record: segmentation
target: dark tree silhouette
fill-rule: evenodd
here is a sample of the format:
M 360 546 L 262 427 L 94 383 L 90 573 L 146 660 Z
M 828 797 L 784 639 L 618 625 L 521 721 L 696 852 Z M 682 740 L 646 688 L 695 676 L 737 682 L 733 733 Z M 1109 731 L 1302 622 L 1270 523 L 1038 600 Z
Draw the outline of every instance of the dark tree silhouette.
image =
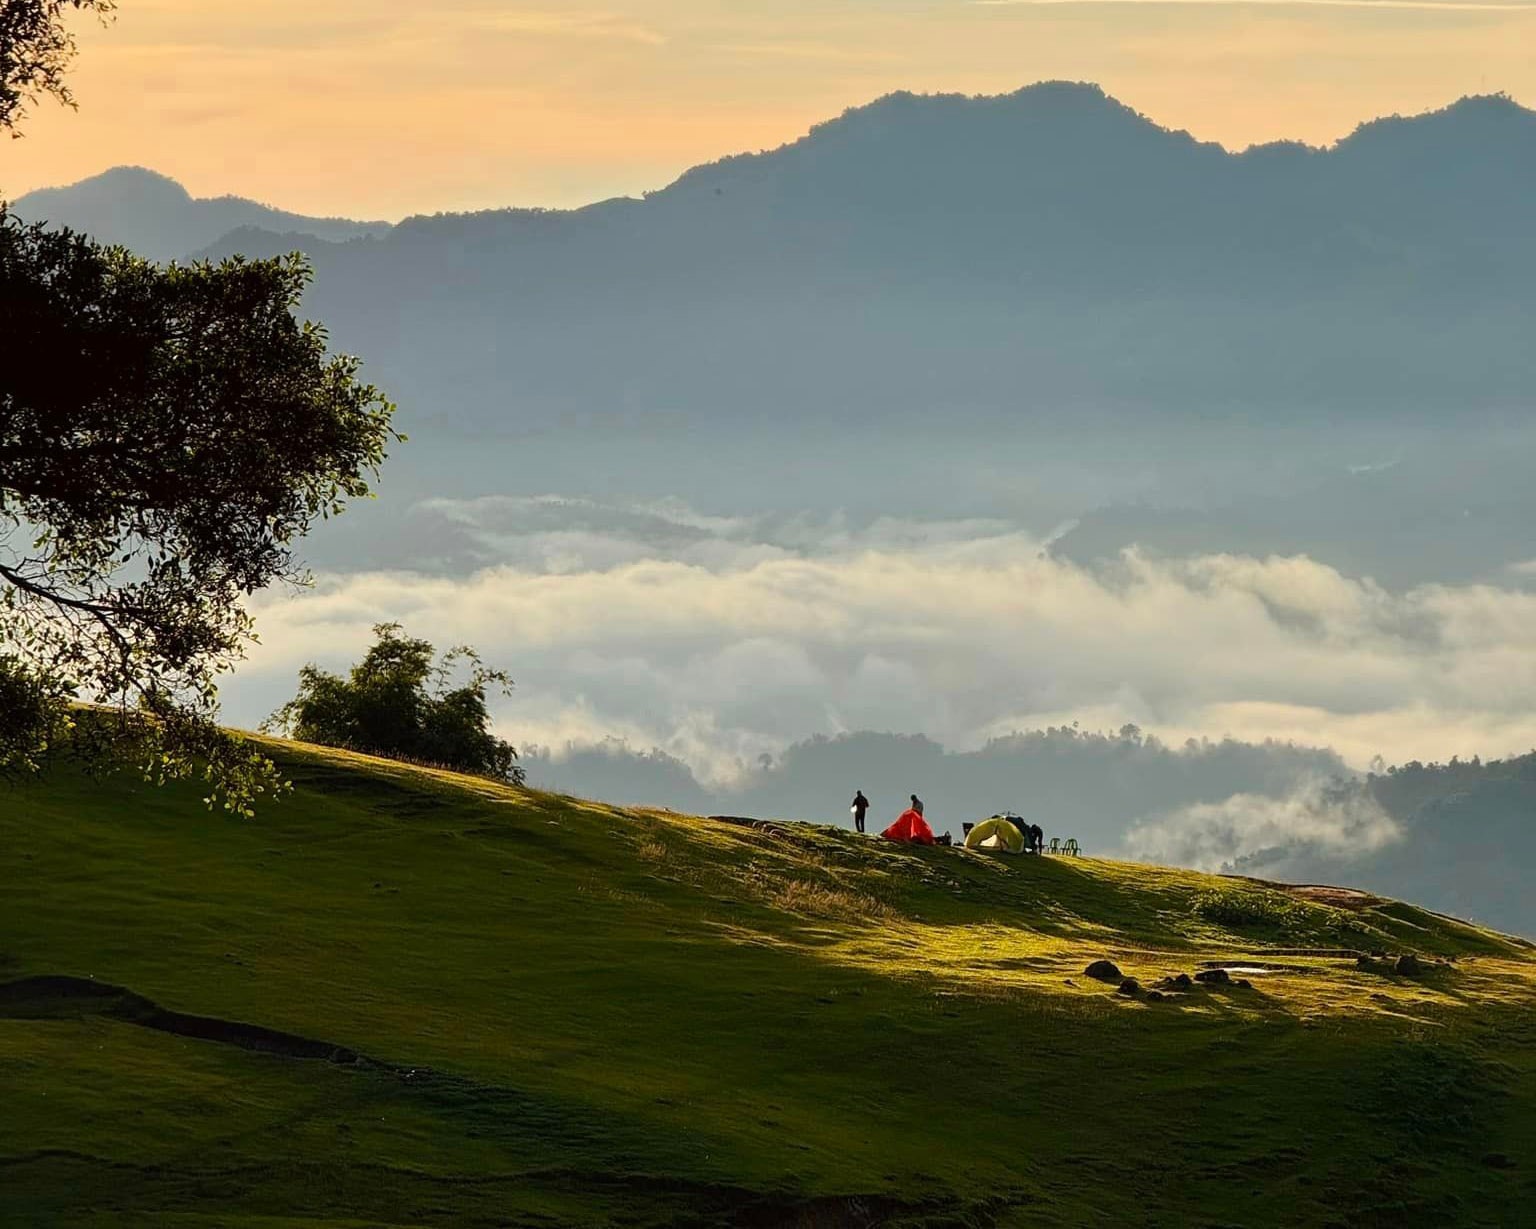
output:
M 521 784 L 525 776 L 514 747 L 490 733 L 486 696 L 492 686 L 509 693 L 513 682 L 504 671 L 486 667 L 472 647 L 456 646 L 434 667 L 435 648 L 427 641 L 405 637 L 398 622 L 375 626 L 377 641 L 345 679 L 308 664 L 300 673 L 298 696 L 273 714 L 266 726 L 301 740 L 452 768 Z M 469 666 L 468 680 L 456 687 L 449 684 L 455 665 Z
M 68 232 L 23 225 L 0 204 L 0 773 L 34 772 L 63 740 L 90 762 L 131 759 L 158 780 L 201 772 L 229 808 L 244 813 L 276 777 L 270 761 L 216 726 L 216 678 L 237 659 L 252 630 L 241 599 L 278 579 L 300 580 L 291 546 L 317 519 L 338 513 L 346 499 L 364 495 L 391 438 L 392 405 L 358 377 L 356 359 L 327 357 L 324 331 L 294 316 L 310 272 L 298 258 L 163 267 Z M 63 76 L 75 49 L 66 21 L 72 9 L 109 18 L 114 0 L 0 0 L 0 128 L 14 134 L 28 104 L 45 95 L 74 105 Z M 106 711 L 80 709 L 80 700 L 106 705 Z
M 12 136 L 19 136 L 18 123 L 25 117 L 27 104 L 47 94 L 68 106 L 75 104 L 63 76 L 76 47 L 65 22 L 69 9 L 93 12 L 105 20 L 115 8 L 115 0 L 0 0 L 0 129 L 9 130 Z
M 303 579 L 291 548 L 316 520 L 339 513 L 345 500 L 364 495 L 392 437 L 392 407 L 375 388 L 357 380 L 357 359 L 327 356 L 324 330 L 294 316 L 309 270 L 298 258 L 163 267 L 73 234 L 20 224 L 0 207 L 0 674 L 9 703 L 0 710 L 0 769 L 34 771 L 69 723 L 71 698 L 111 704 L 118 720 L 89 722 L 72 742 L 91 756 L 128 753 L 159 777 L 203 770 L 232 807 L 243 811 L 272 775 L 270 766 L 214 725 L 217 677 L 239 657 L 252 627 L 241 600 L 274 581 Z

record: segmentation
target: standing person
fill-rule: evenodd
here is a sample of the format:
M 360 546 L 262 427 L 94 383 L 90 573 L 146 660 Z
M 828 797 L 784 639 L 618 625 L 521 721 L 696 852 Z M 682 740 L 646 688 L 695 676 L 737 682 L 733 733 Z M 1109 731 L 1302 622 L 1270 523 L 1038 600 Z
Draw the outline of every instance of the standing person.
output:
M 856 831 L 860 834 L 865 834 L 865 817 L 870 804 L 868 799 L 863 795 L 861 790 L 856 790 L 856 794 L 851 807 L 855 819 Z
M 917 795 L 910 795 L 911 809 L 915 811 L 919 816 L 923 816 L 924 812 L 924 805 Z

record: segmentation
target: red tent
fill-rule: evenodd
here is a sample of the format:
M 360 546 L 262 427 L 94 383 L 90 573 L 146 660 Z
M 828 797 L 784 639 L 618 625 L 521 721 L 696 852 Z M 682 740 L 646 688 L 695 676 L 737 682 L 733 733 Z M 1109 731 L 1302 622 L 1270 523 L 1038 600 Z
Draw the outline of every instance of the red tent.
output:
M 882 837 L 889 840 L 930 845 L 935 843 L 934 833 L 922 816 L 912 809 L 908 809 L 890 826 L 881 833 Z

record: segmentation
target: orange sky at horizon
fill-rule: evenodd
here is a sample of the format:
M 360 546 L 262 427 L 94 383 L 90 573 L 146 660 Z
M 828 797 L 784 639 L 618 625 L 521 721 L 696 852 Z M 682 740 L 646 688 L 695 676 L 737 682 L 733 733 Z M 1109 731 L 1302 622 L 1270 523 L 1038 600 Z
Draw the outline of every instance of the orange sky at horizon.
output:
M 34 107 L 23 140 L 0 142 L 0 190 L 13 197 L 36 187 L 72 182 L 116 164 L 142 164 L 176 177 L 197 195 L 236 193 L 307 213 L 394 219 L 409 213 L 516 205 L 566 206 L 661 187 L 689 166 L 734 152 L 778 146 L 820 121 L 891 91 L 998 93 L 1043 79 L 1089 80 L 1158 122 L 1234 148 L 1285 137 L 1327 144 L 1370 117 L 1438 108 L 1465 94 L 1504 91 L 1528 105 L 1536 104 L 1536 0 L 772 0 L 620 0 L 599 6 L 574 0 L 451 0 L 433 8 L 401 0 L 272 0 L 255 6 L 226 0 L 122 0 L 117 20 L 106 30 L 78 20 L 81 52 L 71 75 L 78 113 L 45 101 Z

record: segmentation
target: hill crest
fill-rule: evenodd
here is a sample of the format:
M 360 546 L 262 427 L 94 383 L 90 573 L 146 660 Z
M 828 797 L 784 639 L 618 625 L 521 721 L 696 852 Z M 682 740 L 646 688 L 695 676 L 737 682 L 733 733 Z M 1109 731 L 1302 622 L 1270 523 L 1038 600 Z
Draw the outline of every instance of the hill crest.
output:
M 1536 1090 L 1529 1068 L 1535 960 L 1521 944 L 1376 897 L 1339 910 L 1266 887 L 1129 864 L 915 849 L 810 826 L 625 811 L 320 749 L 272 743 L 295 793 L 246 823 L 209 811 L 192 789 L 62 775 L 0 796 L 1 1027 L 10 1076 L 0 1130 L 0 1216 L 18 1223 L 88 1220 L 92 1206 L 126 1219 L 210 1218 L 231 1225 L 275 1217 L 478 1226 L 715 1223 L 754 1227 L 1173 1223 L 1193 1205 L 1212 1220 L 1258 1227 L 1369 1215 L 1390 1181 L 1394 1207 L 1506 1223 L 1523 1198 L 1518 1161 Z M 1343 951 L 1345 933 L 1418 953 L 1417 969 Z M 1098 980 L 1086 970 L 1109 958 L 1124 976 Z

